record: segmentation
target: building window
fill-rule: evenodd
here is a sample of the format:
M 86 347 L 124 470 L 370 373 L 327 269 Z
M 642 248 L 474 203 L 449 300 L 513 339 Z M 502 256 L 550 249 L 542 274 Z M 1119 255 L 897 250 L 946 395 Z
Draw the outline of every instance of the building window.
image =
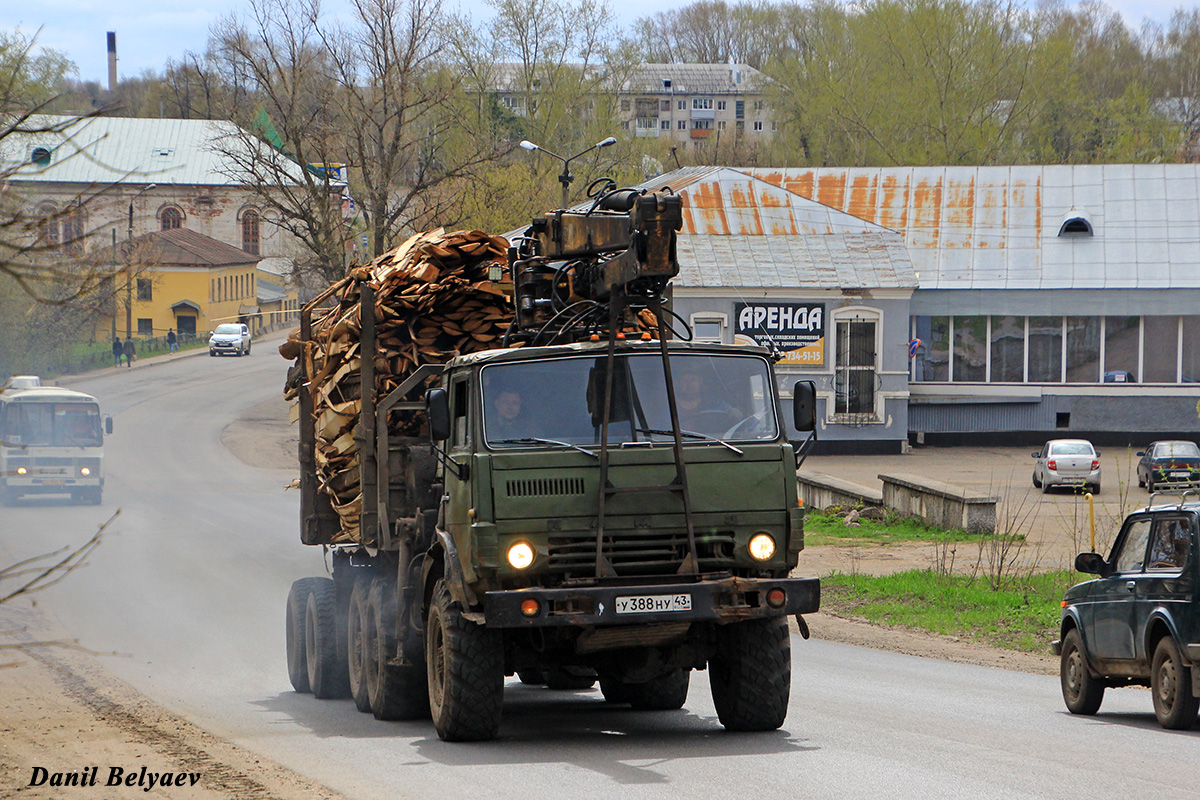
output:
M 914 338 L 919 339 L 921 343 L 913 360 L 913 370 L 912 381 L 917 382 L 944 382 L 949 380 L 949 318 L 945 316 L 919 316 L 914 318 Z
M 778 130 L 778 123 L 772 119 L 771 124 L 771 130 L 774 132 Z
M 954 382 L 984 382 L 986 378 L 987 356 L 987 317 L 979 316 L 956 316 L 953 321 L 953 340 L 954 344 L 952 373 Z
M 722 111 L 726 110 L 727 105 L 727 101 L 720 100 L 716 102 L 716 108 L 718 111 Z
M 989 347 L 990 361 L 990 381 L 1000 383 L 1022 383 L 1024 379 L 1025 347 L 1025 318 L 1016 316 L 993 316 L 990 321 Z
M 765 102 L 762 100 L 756 100 L 754 106 L 755 112 L 761 112 L 765 106 Z
M 757 132 L 763 132 L 764 126 L 762 121 L 753 121 L 753 130 Z
M 1028 324 L 1028 341 L 1029 357 L 1028 380 L 1033 383 L 1062 383 L 1063 329 L 1063 317 L 1030 317 Z
M 877 383 L 876 360 L 876 321 L 855 318 L 836 321 L 836 337 L 834 391 L 834 413 L 840 421 L 868 422 L 876 419 L 876 395 Z
M 137 321 L 137 332 L 139 337 L 146 338 L 153 337 L 154 333 L 153 328 L 153 320 L 148 318 L 139 318 Z
M 677 123 L 677 128 L 680 130 L 686 130 L 687 126 L 686 120 L 679 120 Z
M 245 210 L 242 216 L 242 249 L 246 252 L 256 255 L 260 252 L 259 248 L 260 240 L 260 224 L 259 215 L 253 210 Z
M 718 130 L 725 130 L 726 124 L 726 122 L 722 120 L 723 121 L 718 121 L 717 126 Z
M 627 99 L 622 99 L 620 102 L 620 110 L 626 112 L 630 110 L 630 101 Z
M 660 124 L 661 130 L 670 130 L 670 120 L 662 120 Z
M 744 131 L 744 121 L 739 120 L 735 122 L 736 131 L 740 132 Z
M 136 289 L 137 300 L 142 301 L 152 301 L 153 298 L 152 281 L 146 278 L 137 278 Z
M 712 120 L 704 119 L 692 121 L 692 128 L 700 130 L 708 130 L 712 129 Z
M 161 230 L 170 230 L 182 228 L 182 214 L 179 209 L 172 207 L 168 207 L 163 210 L 161 214 Z
M 60 232 L 59 221 L 56 215 L 56 211 L 53 205 L 46 204 L 39 208 L 38 215 L 41 220 L 39 224 L 39 234 L 42 240 L 46 245 L 57 246 L 60 242 Z
M 1101 319 L 1097 317 L 1066 317 L 1066 380 L 1071 383 L 1096 383 L 1100 381 L 1101 333 Z
M 1178 373 L 1178 363 L 1179 317 L 1171 316 L 1148 316 L 1143 319 L 1144 335 L 1144 360 L 1143 381 L 1147 383 L 1173 383 L 1177 381 Z
M 61 242 L 69 252 L 77 254 L 82 252 L 86 217 L 83 209 L 76 203 L 63 215 L 60 226 Z
M 737 100 L 735 103 L 735 118 L 739 120 L 744 119 L 745 113 L 745 102 L 742 100 Z
M 692 98 L 692 110 L 711 110 L 713 107 L 713 100 L 710 98 Z
M 723 343 L 723 334 L 727 319 L 724 314 L 693 314 L 690 320 L 693 336 L 692 341 L 700 343 Z
M 1126 373 L 1122 376 L 1128 381 L 1131 375 L 1134 382 L 1140 380 L 1139 357 L 1141 346 L 1141 318 L 1136 316 L 1129 317 L 1105 317 L 1104 322 L 1104 368 L 1106 373 L 1113 372 Z
M 660 107 L 661 111 L 668 112 L 670 111 L 670 100 L 662 100 Z
M 682 111 L 686 110 L 686 101 L 680 99 L 677 106 L 678 110 Z
M 30 159 L 31 163 L 40 166 L 48 166 L 51 161 L 52 154 L 50 150 L 44 147 L 36 147 L 32 150 Z

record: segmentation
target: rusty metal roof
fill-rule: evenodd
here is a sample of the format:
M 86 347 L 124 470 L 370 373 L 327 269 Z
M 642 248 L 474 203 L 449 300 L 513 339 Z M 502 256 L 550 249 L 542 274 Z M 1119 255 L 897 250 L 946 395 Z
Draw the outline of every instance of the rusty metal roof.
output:
M 822 289 L 918 288 L 917 277 L 901 234 L 825 205 L 735 169 L 722 167 L 689 167 L 662 175 L 640 186 L 652 190 L 668 186 L 682 196 L 683 220 L 678 249 L 681 272 L 675 284 L 687 288 L 710 287 L 803 288 Z
M 903 234 L 923 289 L 989 289 L 1200 288 L 1200 164 L 1156 165 L 1073 165 L 989 167 L 819 168 L 748 168 L 743 171 L 770 184 Z M 1090 218 L 1094 234 L 1058 234 L 1068 215 Z

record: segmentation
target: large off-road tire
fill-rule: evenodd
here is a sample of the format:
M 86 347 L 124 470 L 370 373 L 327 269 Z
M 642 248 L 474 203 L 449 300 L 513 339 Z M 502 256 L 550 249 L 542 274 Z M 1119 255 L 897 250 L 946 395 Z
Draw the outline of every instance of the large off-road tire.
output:
M 631 684 L 626 687 L 632 708 L 638 710 L 673 710 L 681 708 L 686 701 L 690 679 L 690 669 L 679 669 L 643 684 Z
M 1067 708 L 1072 714 L 1085 715 L 1095 715 L 1099 709 L 1104 696 L 1105 686 L 1101 680 L 1091 675 L 1089 671 L 1081 637 L 1077 629 L 1071 629 L 1063 639 L 1060 661 L 1060 678 L 1062 694 Z
M 594 671 L 589 669 L 572 667 L 556 667 L 545 670 L 545 685 L 552 690 L 569 691 L 590 689 L 597 682 L 597 677 Z
M 310 693 L 311 689 L 308 678 L 306 654 L 306 637 L 305 630 L 306 612 L 308 597 L 316 583 L 327 579 L 319 578 L 303 578 L 293 582 L 288 594 L 285 618 L 285 631 L 287 664 L 290 683 L 297 693 Z
M 349 688 L 356 707 L 360 712 L 369 713 L 371 708 L 367 687 L 366 674 L 370 657 L 369 653 L 373 648 L 369 626 L 367 608 L 371 583 L 370 580 L 360 579 L 355 581 L 350 597 L 347 615 L 347 655 Z
M 630 685 L 613 678 L 607 677 L 601 677 L 599 682 L 602 694 L 606 702 L 612 704 L 627 704 L 631 702 Z
M 365 678 L 371 711 L 377 719 L 386 720 L 428 719 L 430 714 L 427 681 L 423 659 L 419 663 L 401 666 L 388 663 L 398 653 L 395 635 L 396 613 L 395 588 L 392 582 L 381 577 L 371 581 L 364 624 L 366 640 Z
M 463 618 L 461 611 L 453 601 L 443 579 L 439 579 L 434 588 L 426 623 L 426 654 L 430 707 L 435 728 L 440 738 L 449 741 L 472 741 L 492 739 L 498 734 L 501 717 L 504 674 L 502 640 L 498 632 L 475 624 Z
M 306 665 L 309 684 L 314 696 L 320 699 L 344 698 L 349 696 L 348 670 L 344 650 L 339 644 L 339 631 L 336 590 L 333 580 L 326 578 L 316 579 L 306 603 L 305 626 Z
M 709 676 L 712 695 L 720 722 L 728 731 L 765 731 L 780 728 L 786 716 L 790 692 L 791 665 L 789 632 L 784 616 L 745 621 L 716 627 L 717 653 L 709 660 Z
M 1187 730 L 1195 725 L 1200 699 L 1193 695 L 1190 667 L 1184 665 L 1178 647 L 1169 635 L 1162 638 L 1155 649 L 1151 672 L 1151 685 L 1155 715 L 1162 727 L 1175 730 Z

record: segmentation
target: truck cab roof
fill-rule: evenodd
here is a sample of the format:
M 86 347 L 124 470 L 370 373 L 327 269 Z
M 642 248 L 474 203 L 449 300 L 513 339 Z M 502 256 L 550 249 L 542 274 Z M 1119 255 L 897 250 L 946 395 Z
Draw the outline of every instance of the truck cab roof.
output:
M 447 369 L 463 366 L 516 361 L 527 361 L 574 355 L 602 355 L 607 352 L 607 341 L 598 341 L 546 346 L 485 350 L 456 357 L 447 364 Z M 744 354 L 770 357 L 770 352 L 765 347 L 668 341 L 668 350 L 672 355 L 689 354 L 727 355 Z M 620 354 L 637 353 L 660 353 L 660 346 L 658 340 L 626 340 L 616 343 L 615 352 Z

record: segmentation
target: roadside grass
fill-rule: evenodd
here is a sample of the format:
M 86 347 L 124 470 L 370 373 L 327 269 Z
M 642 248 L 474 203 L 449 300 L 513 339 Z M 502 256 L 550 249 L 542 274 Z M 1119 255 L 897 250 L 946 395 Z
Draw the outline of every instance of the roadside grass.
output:
M 1026 652 L 1048 653 L 1048 643 L 1056 638 L 1060 615 L 1060 603 L 1064 590 L 1080 578 L 1074 571 L 1064 570 L 1028 574 L 1000 589 L 994 589 L 980 576 L 941 574 L 932 570 L 912 570 L 884 576 L 835 573 L 822 578 L 822 609 L 843 616 L 863 619 L 876 624 L 901 627 L 951 636 L 992 646 Z
M 810 510 L 804 516 L 805 546 L 837 545 L 883 545 L 913 541 L 942 542 L 979 541 L 982 536 L 961 530 L 948 530 L 928 525 L 918 518 L 891 515 L 881 520 L 859 518 L 860 527 L 847 526 L 841 517 Z

